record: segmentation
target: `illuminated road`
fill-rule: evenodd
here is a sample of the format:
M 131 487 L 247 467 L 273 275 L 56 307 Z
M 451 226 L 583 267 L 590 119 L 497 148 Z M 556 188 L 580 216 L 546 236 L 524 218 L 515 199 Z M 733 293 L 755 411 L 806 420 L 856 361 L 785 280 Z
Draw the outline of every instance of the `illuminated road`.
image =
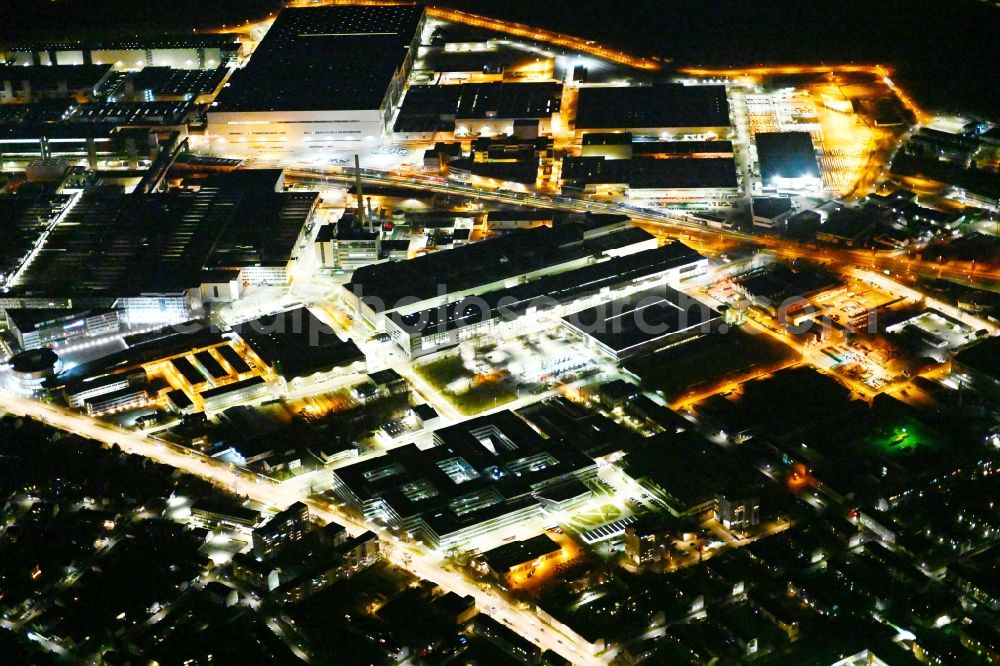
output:
M 158 441 L 136 432 L 127 431 L 56 406 L 38 402 L 0 391 L 0 411 L 36 419 L 60 430 L 72 433 L 109 445 L 118 445 L 124 452 L 145 457 L 209 481 L 237 495 L 246 497 L 267 506 L 282 509 L 297 501 L 305 501 L 318 519 L 324 522 L 334 522 L 346 526 L 353 535 L 372 528 L 347 516 L 328 500 L 302 497 L 300 490 L 274 483 L 183 448 Z M 376 528 L 382 541 L 386 557 L 396 565 L 459 594 L 473 596 L 480 610 L 490 614 L 542 648 L 552 650 L 575 664 L 601 664 L 606 663 L 588 653 L 587 643 L 576 634 L 568 634 L 546 624 L 533 612 L 516 608 L 498 595 L 482 589 L 460 573 L 450 569 L 443 558 L 429 553 L 418 546 L 398 542 L 384 531 Z
M 465 197 L 509 205 L 528 206 L 579 213 L 598 213 L 627 215 L 640 225 L 659 233 L 696 241 L 708 247 L 716 246 L 721 242 L 745 244 L 761 247 L 783 258 L 826 261 L 846 266 L 854 265 L 909 277 L 948 278 L 981 284 L 1000 283 L 1000 267 L 987 265 L 925 261 L 897 252 L 875 252 L 870 250 L 807 246 L 772 236 L 759 235 L 724 229 L 710 229 L 682 214 L 640 208 L 617 203 L 531 193 L 481 189 L 465 184 L 432 177 L 409 176 L 362 168 L 362 181 L 371 184 L 381 184 Z M 283 162 L 248 160 L 248 166 L 286 166 L 288 182 L 325 185 L 335 182 L 352 184 L 355 177 L 351 169 L 296 166 Z
M 617 63 L 644 70 L 656 70 L 662 68 L 662 61 L 633 56 L 587 40 L 522 24 L 490 18 L 440 7 L 427 7 L 427 13 L 431 17 L 472 26 L 561 47 L 584 53 Z

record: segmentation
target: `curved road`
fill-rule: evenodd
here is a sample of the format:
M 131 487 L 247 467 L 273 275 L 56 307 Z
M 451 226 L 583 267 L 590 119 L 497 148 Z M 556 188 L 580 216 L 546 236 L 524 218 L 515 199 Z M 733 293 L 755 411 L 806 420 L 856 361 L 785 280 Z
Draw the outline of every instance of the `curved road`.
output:
M 331 502 L 322 499 L 303 497 L 301 491 L 265 480 L 249 472 L 239 470 L 190 450 L 156 440 L 137 432 L 128 431 L 57 406 L 46 404 L 0 391 L 0 411 L 36 419 L 58 429 L 111 445 L 117 445 L 127 453 L 142 456 L 212 482 L 227 490 L 265 505 L 282 509 L 297 501 L 303 501 L 310 505 L 311 512 L 324 523 L 335 522 L 345 526 L 354 535 L 373 528 L 346 515 Z M 489 613 L 535 644 L 555 652 L 575 664 L 605 664 L 588 652 L 587 643 L 578 635 L 564 632 L 543 622 L 535 613 L 517 608 L 498 595 L 482 589 L 460 573 L 448 568 L 447 562 L 418 546 L 401 543 L 385 531 L 375 528 L 382 542 L 384 555 L 395 564 L 421 578 L 427 579 L 461 595 L 473 595 L 480 611 Z

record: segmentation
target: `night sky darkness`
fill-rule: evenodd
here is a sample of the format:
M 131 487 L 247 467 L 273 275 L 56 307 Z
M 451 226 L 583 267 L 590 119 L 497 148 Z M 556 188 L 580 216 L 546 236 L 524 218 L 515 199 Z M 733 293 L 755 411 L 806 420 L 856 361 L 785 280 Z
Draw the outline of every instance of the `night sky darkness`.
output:
M 764 62 L 837 62 L 848 60 L 896 64 L 907 87 L 927 106 L 951 110 L 970 109 L 993 117 L 1000 116 L 1000 8 L 977 0 L 641 0 L 609 2 L 593 0 L 440 0 L 440 4 L 537 25 L 610 43 L 641 55 L 667 55 L 682 63 L 712 66 L 734 66 Z M 264 15 L 282 4 L 271 0 L 162 0 L 3 0 L 0 40 L 48 37 L 86 36 L 112 28 L 123 34 L 185 30 Z

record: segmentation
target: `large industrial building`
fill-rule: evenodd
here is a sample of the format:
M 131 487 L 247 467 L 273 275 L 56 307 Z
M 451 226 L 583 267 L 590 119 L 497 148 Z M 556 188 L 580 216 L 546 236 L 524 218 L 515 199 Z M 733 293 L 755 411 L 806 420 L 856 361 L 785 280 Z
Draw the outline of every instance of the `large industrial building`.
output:
M 321 381 L 338 372 L 362 372 L 366 370 L 364 355 L 352 340 L 341 340 L 332 329 L 321 322 L 304 307 L 271 315 L 236 326 L 235 331 L 254 355 L 262 361 L 270 372 L 280 376 L 296 390 L 308 380 Z
M 733 157 L 714 157 L 708 158 L 674 157 L 670 159 L 660 159 L 648 157 L 636 157 L 629 159 L 608 159 L 604 156 L 564 157 L 562 175 L 564 188 L 623 199 L 644 199 L 650 203 L 679 204 L 694 202 L 724 201 L 736 198 L 739 193 L 739 181 Z
M 688 136 L 702 138 L 725 138 L 730 130 L 731 124 L 726 89 L 724 85 L 705 85 L 691 86 L 676 84 L 662 84 L 650 86 L 616 87 L 580 87 L 575 127 L 578 135 L 588 131 L 630 131 L 634 134 L 670 138 Z
M 734 157 L 733 142 L 726 140 L 671 140 L 663 141 L 656 139 L 639 140 L 630 132 L 585 132 L 581 140 L 581 157 L 603 157 L 610 160 L 627 159 L 634 157 L 644 157 L 662 159 L 691 158 L 711 158 Z
M 189 187 L 159 194 L 123 194 L 119 189 L 94 187 L 88 190 L 75 201 L 23 268 L 0 302 L 1 308 L 102 307 L 118 306 L 130 324 L 183 321 L 205 301 L 226 301 L 239 295 L 232 285 L 286 285 L 307 223 L 311 220 L 318 202 L 317 192 L 283 192 L 283 173 L 279 170 L 249 170 L 211 177 Z
M 755 139 L 760 167 L 760 175 L 764 189 L 774 191 L 792 191 L 821 192 L 823 188 L 823 183 L 816 159 L 815 151 L 810 133 L 806 132 L 761 132 L 756 134 Z
M 187 414 L 198 411 L 221 411 L 236 403 L 265 398 L 275 390 L 280 393 L 283 388 L 272 365 L 259 357 L 251 346 L 233 333 L 224 335 L 195 322 L 180 326 L 172 326 L 122 337 L 123 350 L 68 368 L 48 382 L 50 389 L 61 389 L 70 407 L 84 407 L 94 413 L 133 407 L 140 403 L 155 403 L 167 409 Z
M 534 327 L 558 322 L 562 316 L 632 292 L 666 282 L 677 283 L 705 273 L 708 259 L 678 242 L 663 247 L 610 258 L 563 272 L 544 276 L 514 286 L 501 288 L 470 298 L 462 299 L 402 316 L 391 316 L 385 319 L 386 330 L 394 341 L 412 358 L 423 356 L 481 336 L 512 337 Z
M 721 316 L 707 305 L 666 285 L 659 286 L 627 295 L 613 301 L 602 302 L 563 318 L 564 327 L 575 335 L 580 336 L 588 346 L 595 348 L 617 362 L 645 353 L 672 346 L 712 332 L 716 324 L 721 321 Z
M 343 289 L 343 301 L 377 330 L 386 330 L 385 318 L 394 313 L 400 317 L 443 305 L 466 297 L 503 289 L 546 275 L 583 267 L 603 259 L 655 248 L 658 240 L 650 234 L 626 222 L 588 230 L 578 225 L 521 229 L 499 238 L 422 256 L 412 260 L 367 266 L 357 270 Z
M 379 144 L 400 98 L 419 44 L 424 22 L 423 6 L 385 5 L 293 8 L 282 11 L 257 48 L 246 67 L 235 73 L 208 112 L 208 135 L 228 149 L 282 151 L 291 148 Z
M 550 134 L 561 110 L 563 87 L 560 83 L 548 82 L 529 83 L 473 83 L 439 86 L 413 86 L 408 90 L 393 128 L 395 139 L 430 140 L 439 138 L 514 134 L 516 125 L 523 129 L 530 126 L 532 136 Z
M 623 467 L 626 474 L 653 495 L 665 502 L 678 515 L 702 518 L 710 516 L 738 535 L 745 536 L 760 523 L 761 515 L 760 499 L 765 478 L 754 469 L 734 463 L 731 457 L 720 456 L 716 445 L 706 439 L 700 433 L 689 430 L 680 433 L 661 433 L 645 441 L 627 454 Z

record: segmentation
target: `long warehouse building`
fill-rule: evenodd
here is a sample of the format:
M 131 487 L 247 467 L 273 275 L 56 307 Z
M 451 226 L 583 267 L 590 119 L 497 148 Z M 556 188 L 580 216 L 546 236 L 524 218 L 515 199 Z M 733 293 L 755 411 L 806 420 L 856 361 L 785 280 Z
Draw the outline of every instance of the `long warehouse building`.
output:
M 378 330 L 386 330 L 385 319 L 396 312 L 401 316 L 444 305 L 464 297 L 483 294 L 541 277 L 581 267 L 612 257 L 627 255 L 658 247 L 657 239 L 647 232 L 623 222 L 587 230 L 578 225 L 567 225 L 554 228 L 544 227 L 517 230 L 505 236 L 446 251 L 425 255 L 412 260 L 365 266 L 355 271 L 350 282 L 344 285 L 342 293 L 344 303 Z
M 244 68 L 235 74 L 208 112 L 208 132 L 217 146 L 258 151 L 283 151 L 290 148 L 314 148 L 379 143 L 400 100 L 420 39 L 425 19 L 423 6 L 370 5 L 292 8 L 282 11 Z
M 523 333 L 527 328 L 548 322 L 558 323 L 560 317 L 639 290 L 666 283 L 676 284 L 705 273 L 708 263 L 707 259 L 682 243 L 677 242 L 663 247 L 612 258 L 560 273 L 543 277 L 406 315 L 395 313 L 386 319 L 386 329 L 393 340 L 412 358 L 424 356 L 481 336 L 509 337 Z

